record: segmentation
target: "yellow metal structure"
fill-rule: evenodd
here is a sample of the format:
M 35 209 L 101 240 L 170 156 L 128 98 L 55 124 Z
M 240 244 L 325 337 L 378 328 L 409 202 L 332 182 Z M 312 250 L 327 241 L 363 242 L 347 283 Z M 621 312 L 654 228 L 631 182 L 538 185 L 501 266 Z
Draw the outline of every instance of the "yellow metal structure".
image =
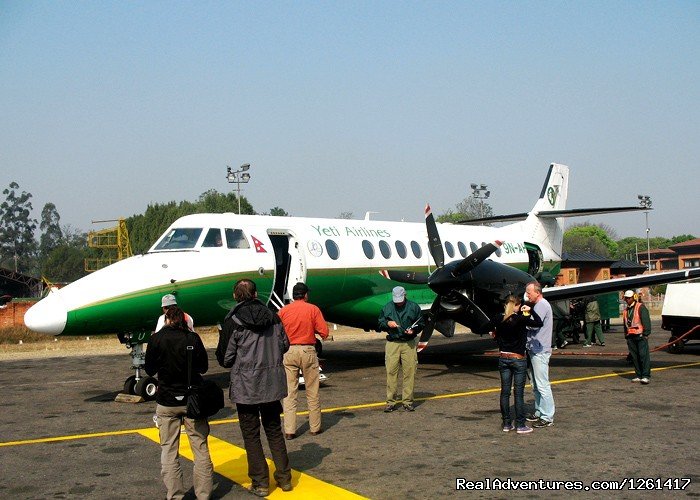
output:
M 107 256 L 99 258 L 85 258 L 85 271 L 92 272 L 100 269 L 120 260 L 133 256 L 125 219 L 119 219 L 113 220 L 93 221 L 93 223 L 112 222 L 118 222 L 117 226 L 89 232 L 87 240 L 88 246 L 92 248 L 98 248 L 111 251 L 112 257 Z

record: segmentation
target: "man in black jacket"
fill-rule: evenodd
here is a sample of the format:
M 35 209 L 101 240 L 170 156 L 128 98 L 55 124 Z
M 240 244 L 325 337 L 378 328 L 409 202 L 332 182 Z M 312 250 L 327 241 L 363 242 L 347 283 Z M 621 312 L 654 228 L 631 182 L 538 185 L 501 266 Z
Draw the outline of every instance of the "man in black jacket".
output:
M 184 424 L 194 456 L 194 465 L 193 478 L 195 495 L 198 500 L 210 499 L 213 487 L 213 467 L 209 453 L 207 440 L 210 430 L 207 419 L 194 420 L 186 417 L 186 400 L 188 373 L 187 346 L 193 346 L 192 355 L 192 385 L 202 383 L 202 374 L 208 370 L 208 360 L 206 351 L 200 337 L 195 333 L 189 331 L 183 311 L 175 306 L 166 311 L 165 326 L 149 338 L 145 361 L 145 370 L 150 376 L 158 375 L 159 384 L 156 396 L 156 413 L 161 445 L 161 475 L 166 486 L 168 499 L 182 499 L 185 493 L 179 457 L 180 426 Z
M 234 298 L 238 305 L 227 315 L 222 328 L 220 341 L 229 338 L 222 365 L 231 369 L 230 382 L 230 399 L 236 405 L 248 463 L 248 474 L 252 482 L 249 492 L 260 497 L 269 495 L 269 471 L 260 438 L 260 424 L 262 420 L 275 467 L 274 478 L 282 491 L 292 491 L 290 464 L 281 425 L 282 400 L 287 394 L 287 384 L 282 355 L 289 349 L 289 341 L 279 317 L 258 300 L 255 283 L 247 278 L 237 282 L 234 288 Z

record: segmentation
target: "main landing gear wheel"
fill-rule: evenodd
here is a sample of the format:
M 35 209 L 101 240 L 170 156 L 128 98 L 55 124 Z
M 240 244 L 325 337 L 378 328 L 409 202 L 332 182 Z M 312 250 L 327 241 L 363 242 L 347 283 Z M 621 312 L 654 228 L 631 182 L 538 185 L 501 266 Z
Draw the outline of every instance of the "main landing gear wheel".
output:
M 141 396 L 144 400 L 149 401 L 155 399 L 157 388 L 157 380 L 152 377 L 148 376 L 139 380 L 136 384 L 134 390 L 134 394 Z
M 675 340 L 678 338 L 676 335 L 672 335 L 669 339 L 668 343 L 672 343 L 668 347 L 669 354 L 670 353 L 677 354 L 682 352 L 684 348 L 684 344 L 683 340 L 677 341 Z
M 131 375 L 131 376 L 127 378 L 124 384 L 123 393 L 133 395 L 135 394 L 136 379 L 135 375 Z

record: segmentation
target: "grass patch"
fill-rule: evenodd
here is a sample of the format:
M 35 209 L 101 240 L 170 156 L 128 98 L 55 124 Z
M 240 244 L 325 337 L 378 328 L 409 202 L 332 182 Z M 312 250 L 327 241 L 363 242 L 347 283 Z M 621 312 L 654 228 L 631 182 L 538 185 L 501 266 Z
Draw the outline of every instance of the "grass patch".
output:
M 62 341 L 73 341 L 84 340 L 86 336 L 58 336 L 36 333 L 23 326 L 19 327 L 12 327 L 0 329 L 0 344 L 18 344 L 20 340 L 24 343 L 31 343 L 54 342 L 57 337 Z M 115 334 L 98 335 L 90 336 L 90 338 L 100 339 L 101 338 L 116 338 Z

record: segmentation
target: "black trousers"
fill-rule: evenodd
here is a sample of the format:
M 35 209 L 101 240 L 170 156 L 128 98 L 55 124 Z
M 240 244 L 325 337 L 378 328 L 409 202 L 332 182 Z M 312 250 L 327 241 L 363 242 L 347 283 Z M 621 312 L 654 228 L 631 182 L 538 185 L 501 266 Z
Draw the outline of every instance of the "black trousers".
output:
M 248 468 L 248 473 L 254 487 L 269 488 L 269 469 L 266 461 L 260 436 L 260 425 L 261 421 L 267 438 L 275 468 L 274 478 L 278 484 L 291 483 L 291 471 L 285 442 L 281 426 L 281 418 L 282 406 L 280 400 L 267 403 L 249 405 L 236 403 L 240 426 L 247 456 Z

